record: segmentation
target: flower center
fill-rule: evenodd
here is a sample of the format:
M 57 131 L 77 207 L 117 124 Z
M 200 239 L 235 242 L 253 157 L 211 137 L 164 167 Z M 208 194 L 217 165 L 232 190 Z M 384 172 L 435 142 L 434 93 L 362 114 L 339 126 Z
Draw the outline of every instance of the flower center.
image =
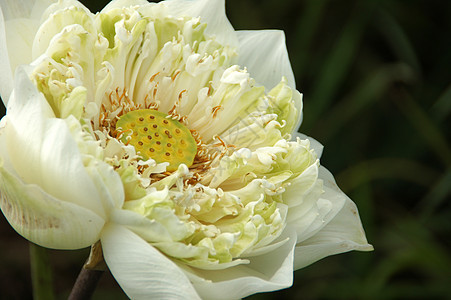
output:
M 169 162 L 167 170 L 172 171 L 176 170 L 180 164 L 185 164 L 189 167 L 192 165 L 197 152 L 197 144 L 189 129 L 179 122 L 168 117 L 168 115 L 158 111 L 149 109 L 142 109 L 128 112 L 120 117 L 115 127 L 123 132 L 120 138 L 124 144 L 128 144 L 134 146 L 137 152 L 142 156 L 143 160 L 153 159 L 158 163 Z

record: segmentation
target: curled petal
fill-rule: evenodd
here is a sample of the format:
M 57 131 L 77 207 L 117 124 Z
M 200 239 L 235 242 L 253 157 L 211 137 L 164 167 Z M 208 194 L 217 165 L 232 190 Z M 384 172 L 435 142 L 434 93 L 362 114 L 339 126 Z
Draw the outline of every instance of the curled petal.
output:
M 127 295 L 133 299 L 200 299 L 187 277 L 174 263 L 145 241 L 134 233 L 122 226 L 110 224 L 105 229 L 102 234 L 101 241 L 105 259 L 113 275 Z
M 324 146 L 319 142 L 313 138 L 301 133 L 297 132 L 296 131 L 293 135 L 293 138 L 296 139 L 298 138 L 302 140 L 309 140 L 310 144 L 310 146 L 315 152 L 318 158 L 320 158 L 322 155 L 323 150 Z
M 64 28 L 72 26 L 75 24 L 80 24 L 90 35 L 95 35 L 94 22 L 92 15 L 89 10 L 77 1 L 71 0 L 65 0 L 52 5 L 44 12 L 42 25 L 40 24 L 39 28 L 33 35 L 31 41 L 32 45 L 32 58 L 35 59 L 53 47 L 59 47 L 51 44 L 51 42 L 59 33 L 60 35 Z M 55 43 L 61 43 L 61 39 Z
M 90 14 L 90 10 L 87 8 L 80 2 L 76 0 L 57 0 L 59 1 L 51 0 L 43 0 L 53 3 L 50 5 L 41 13 L 40 17 L 41 22 L 45 21 L 46 20 L 50 17 L 50 15 L 55 13 L 55 12 L 69 8 L 75 7 L 76 8 L 83 9 L 86 13 Z

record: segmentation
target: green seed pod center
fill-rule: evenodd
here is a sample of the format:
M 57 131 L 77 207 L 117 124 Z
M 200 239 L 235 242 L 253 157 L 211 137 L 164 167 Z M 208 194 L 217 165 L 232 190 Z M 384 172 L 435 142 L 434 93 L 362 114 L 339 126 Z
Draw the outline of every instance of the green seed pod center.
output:
M 152 158 L 158 163 L 168 162 L 167 171 L 175 171 L 181 163 L 186 164 L 188 167 L 192 165 L 197 152 L 197 145 L 196 141 L 191 134 L 190 130 L 178 121 L 167 117 L 168 115 L 158 111 L 149 109 L 143 109 L 129 112 L 121 116 L 117 122 L 116 128 L 124 132 L 120 140 L 125 144 L 133 145 L 138 153 L 145 160 Z

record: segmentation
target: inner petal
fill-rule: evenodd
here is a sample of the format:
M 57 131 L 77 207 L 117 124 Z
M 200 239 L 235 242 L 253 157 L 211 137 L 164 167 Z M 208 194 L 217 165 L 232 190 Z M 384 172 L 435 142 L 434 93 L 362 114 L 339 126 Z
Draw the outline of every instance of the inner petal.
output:
M 117 122 L 116 128 L 123 131 L 119 138 L 125 144 L 132 145 L 141 156 L 143 160 L 153 159 L 158 163 L 168 162 L 167 171 L 175 171 L 181 163 L 189 167 L 192 165 L 197 152 L 197 144 L 189 129 L 178 121 L 171 118 L 167 114 L 151 109 L 143 109 L 131 111 L 121 116 Z

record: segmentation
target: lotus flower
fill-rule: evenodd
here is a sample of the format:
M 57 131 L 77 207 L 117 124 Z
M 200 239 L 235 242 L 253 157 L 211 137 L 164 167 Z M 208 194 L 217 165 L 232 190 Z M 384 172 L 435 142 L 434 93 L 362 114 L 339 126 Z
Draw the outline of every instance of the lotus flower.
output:
M 225 16 L 223 0 L 167 0 L 157 4 L 139 0 L 115 0 L 95 15 L 76 0 L 48 1 L 1 1 L 2 16 L 0 34 L 1 75 L 0 92 L 7 109 L 0 128 L 0 173 L 1 209 L 13 228 L 28 240 L 48 248 L 75 249 L 89 246 L 100 240 L 107 265 L 126 294 L 132 298 L 230 299 L 288 287 L 292 284 L 293 272 L 326 256 L 352 250 L 370 250 L 355 205 L 336 185 L 332 175 L 319 163 L 322 147 L 317 141 L 297 133 L 302 117 L 301 94 L 297 91 L 281 31 L 235 31 Z

